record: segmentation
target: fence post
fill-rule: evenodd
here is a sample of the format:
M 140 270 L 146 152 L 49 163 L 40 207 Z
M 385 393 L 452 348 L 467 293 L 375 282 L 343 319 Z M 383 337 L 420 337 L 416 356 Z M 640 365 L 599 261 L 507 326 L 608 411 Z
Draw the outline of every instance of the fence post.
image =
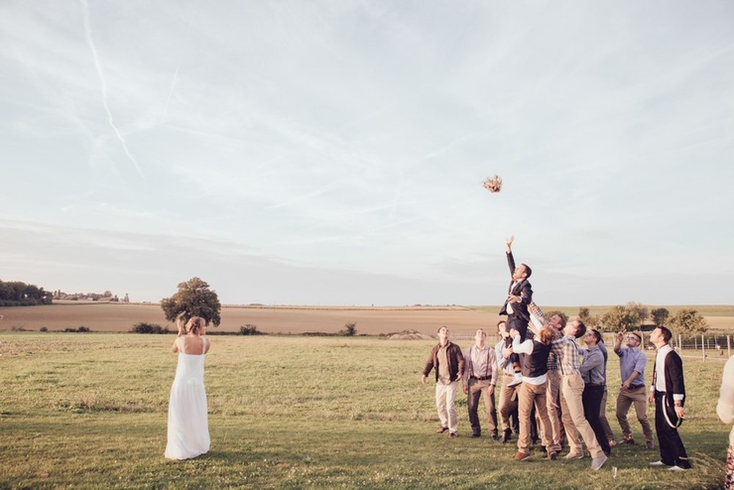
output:
M 705 362 L 706 358 L 706 342 L 703 340 L 705 339 L 702 333 L 701 336 L 701 357 Z
M 731 336 L 727 335 L 727 347 L 728 353 L 727 357 L 731 357 L 731 350 L 730 337 Z

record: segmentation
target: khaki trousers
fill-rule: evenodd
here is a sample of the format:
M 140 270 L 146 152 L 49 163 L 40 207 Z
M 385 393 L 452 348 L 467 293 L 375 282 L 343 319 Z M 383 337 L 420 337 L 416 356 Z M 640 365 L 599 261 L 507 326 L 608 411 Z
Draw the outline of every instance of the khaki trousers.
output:
M 571 453 L 578 454 L 583 454 L 583 448 L 581 440 L 579 436 L 582 438 L 593 458 L 599 457 L 604 454 L 590 425 L 584 415 L 582 396 L 585 384 L 578 372 L 574 374 L 562 376 L 561 387 L 562 418 L 569 444 Z
M 644 385 L 638 387 L 620 391 L 617 399 L 616 414 L 619 424 L 626 439 L 632 437 L 632 430 L 629 423 L 627 414 L 631 405 L 634 404 L 637 418 L 642 428 L 647 443 L 653 443 L 653 433 L 647 415 L 647 392 Z
M 561 450 L 561 444 L 564 434 L 561 410 L 561 396 L 560 392 L 561 386 L 561 376 L 559 371 L 550 369 L 547 373 L 546 392 L 546 405 L 552 433 L 549 438 L 551 439 L 551 445 L 550 449 L 557 452 Z
M 529 453 L 530 437 L 530 429 L 532 409 L 535 405 L 536 413 L 541 422 L 542 434 L 542 445 L 549 449 L 551 444 L 549 437 L 551 433 L 550 424 L 547 413 L 546 404 L 546 384 L 536 385 L 524 382 L 519 387 L 518 406 L 520 429 L 520 433 L 518 439 L 518 449 L 520 452 Z
M 456 433 L 458 426 L 458 421 L 455 406 L 455 402 L 458 385 L 457 380 L 448 384 L 444 384 L 440 382 L 436 382 L 436 404 L 441 426 L 449 428 L 450 433 Z
M 512 419 L 516 419 L 518 406 L 518 398 L 517 396 L 520 385 L 508 386 L 506 385 L 515 378 L 511 375 L 503 374 L 504 382 L 500 392 L 499 403 L 499 408 L 501 424 L 503 431 L 510 429 L 514 432 L 519 432 L 519 427 L 517 427 L 513 424 Z

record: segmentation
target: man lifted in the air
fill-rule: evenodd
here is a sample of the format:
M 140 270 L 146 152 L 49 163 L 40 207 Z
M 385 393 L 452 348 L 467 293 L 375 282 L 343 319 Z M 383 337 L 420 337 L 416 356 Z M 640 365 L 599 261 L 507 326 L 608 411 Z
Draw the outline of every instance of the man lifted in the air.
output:
M 531 268 L 526 264 L 522 263 L 516 267 L 511 247 L 514 240 L 514 235 L 508 238 L 506 244 L 507 245 L 506 252 L 508 264 L 511 273 L 512 281 L 509 287 L 507 298 L 499 314 L 508 316 L 507 325 L 507 330 L 509 331 L 514 328 L 520 334 L 521 342 L 525 340 L 530 316 L 528 310 L 528 306 L 532 300 L 532 287 L 528 280 L 532 273 Z

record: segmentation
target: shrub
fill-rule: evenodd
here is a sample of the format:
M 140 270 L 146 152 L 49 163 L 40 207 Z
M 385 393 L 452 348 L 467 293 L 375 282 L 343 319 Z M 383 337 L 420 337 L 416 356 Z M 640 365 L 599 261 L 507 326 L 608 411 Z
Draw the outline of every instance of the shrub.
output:
M 64 329 L 64 332 L 71 333 L 84 333 L 91 332 L 90 328 L 83 326 L 81 326 L 77 329 L 69 327 L 68 327 Z
M 48 328 L 44 326 L 45 327 L 41 327 L 40 330 L 42 332 L 47 332 L 48 330 Z
M 259 331 L 258 331 L 256 326 L 251 324 L 247 324 L 245 325 L 240 327 L 239 334 L 242 335 L 262 335 L 263 333 Z
M 343 330 L 339 331 L 339 335 L 348 336 L 354 336 L 356 333 L 356 322 L 353 322 L 345 324 L 345 328 Z
M 167 328 L 163 328 L 161 325 L 144 322 L 141 322 L 134 325 L 131 331 L 132 333 L 149 334 L 166 334 L 171 332 Z

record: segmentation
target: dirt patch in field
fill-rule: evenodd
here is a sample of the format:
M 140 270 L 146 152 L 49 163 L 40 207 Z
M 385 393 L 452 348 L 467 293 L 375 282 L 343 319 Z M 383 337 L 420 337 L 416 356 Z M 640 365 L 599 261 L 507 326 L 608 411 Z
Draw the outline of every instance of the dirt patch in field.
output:
M 283 306 L 268 307 L 260 306 L 224 306 L 221 311 L 222 324 L 210 331 L 234 332 L 239 331 L 241 326 L 254 325 L 262 333 L 299 334 L 310 332 L 336 333 L 344 329 L 346 324 L 356 323 L 356 333 L 373 335 L 414 331 L 426 335 L 434 335 L 441 326 L 447 325 L 453 335 L 473 334 L 480 327 L 492 332 L 499 316 L 493 313 L 465 307 L 426 307 L 422 306 L 393 308 L 379 307 L 335 307 Z M 144 322 L 157 324 L 175 331 L 175 325 L 166 321 L 159 305 L 155 304 L 59 304 L 31 307 L 0 308 L 0 313 L 5 317 L 0 326 L 0 330 L 22 329 L 36 331 L 45 328 L 50 331 L 62 331 L 66 328 L 88 327 L 93 332 L 129 332 L 135 323 Z
M 499 307 L 486 306 L 478 308 L 456 306 L 436 307 L 423 306 L 405 307 L 323 307 L 301 306 L 224 306 L 221 311 L 222 324 L 216 328 L 210 328 L 211 332 L 238 332 L 241 326 L 254 325 L 262 333 L 299 334 L 310 332 L 336 333 L 344 329 L 347 324 L 356 323 L 356 334 L 404 336 L 411 339 L 410 331 L 424 335 L 435 336 L 438 329 L 444 325 L 450 328 L 452 339 L 471 339 L 477 328 L 484 328 L 491 336 L 496 330 L 496 324 L 500 318 L 497 312 Z M 143 322 L 158 324 L 175 332 L 175 326 L 165 319 L 159 304 L 71 303 L 31 307 L 0 308 L 0 314 L 5 316 L 0 323 L 0 330 L 22 329 L 36 331 L 45 328 L 50 331 L 62 331 L 67 328 L 87 327 L 93 332 L 129 332 L 136 323 Z M 706 314 L 705 306 L 700 310 L 714 331 L 729 332 L 734 330 L 734 316 L 720 316 L 726 312 L 717 310 L 710 316 Z

